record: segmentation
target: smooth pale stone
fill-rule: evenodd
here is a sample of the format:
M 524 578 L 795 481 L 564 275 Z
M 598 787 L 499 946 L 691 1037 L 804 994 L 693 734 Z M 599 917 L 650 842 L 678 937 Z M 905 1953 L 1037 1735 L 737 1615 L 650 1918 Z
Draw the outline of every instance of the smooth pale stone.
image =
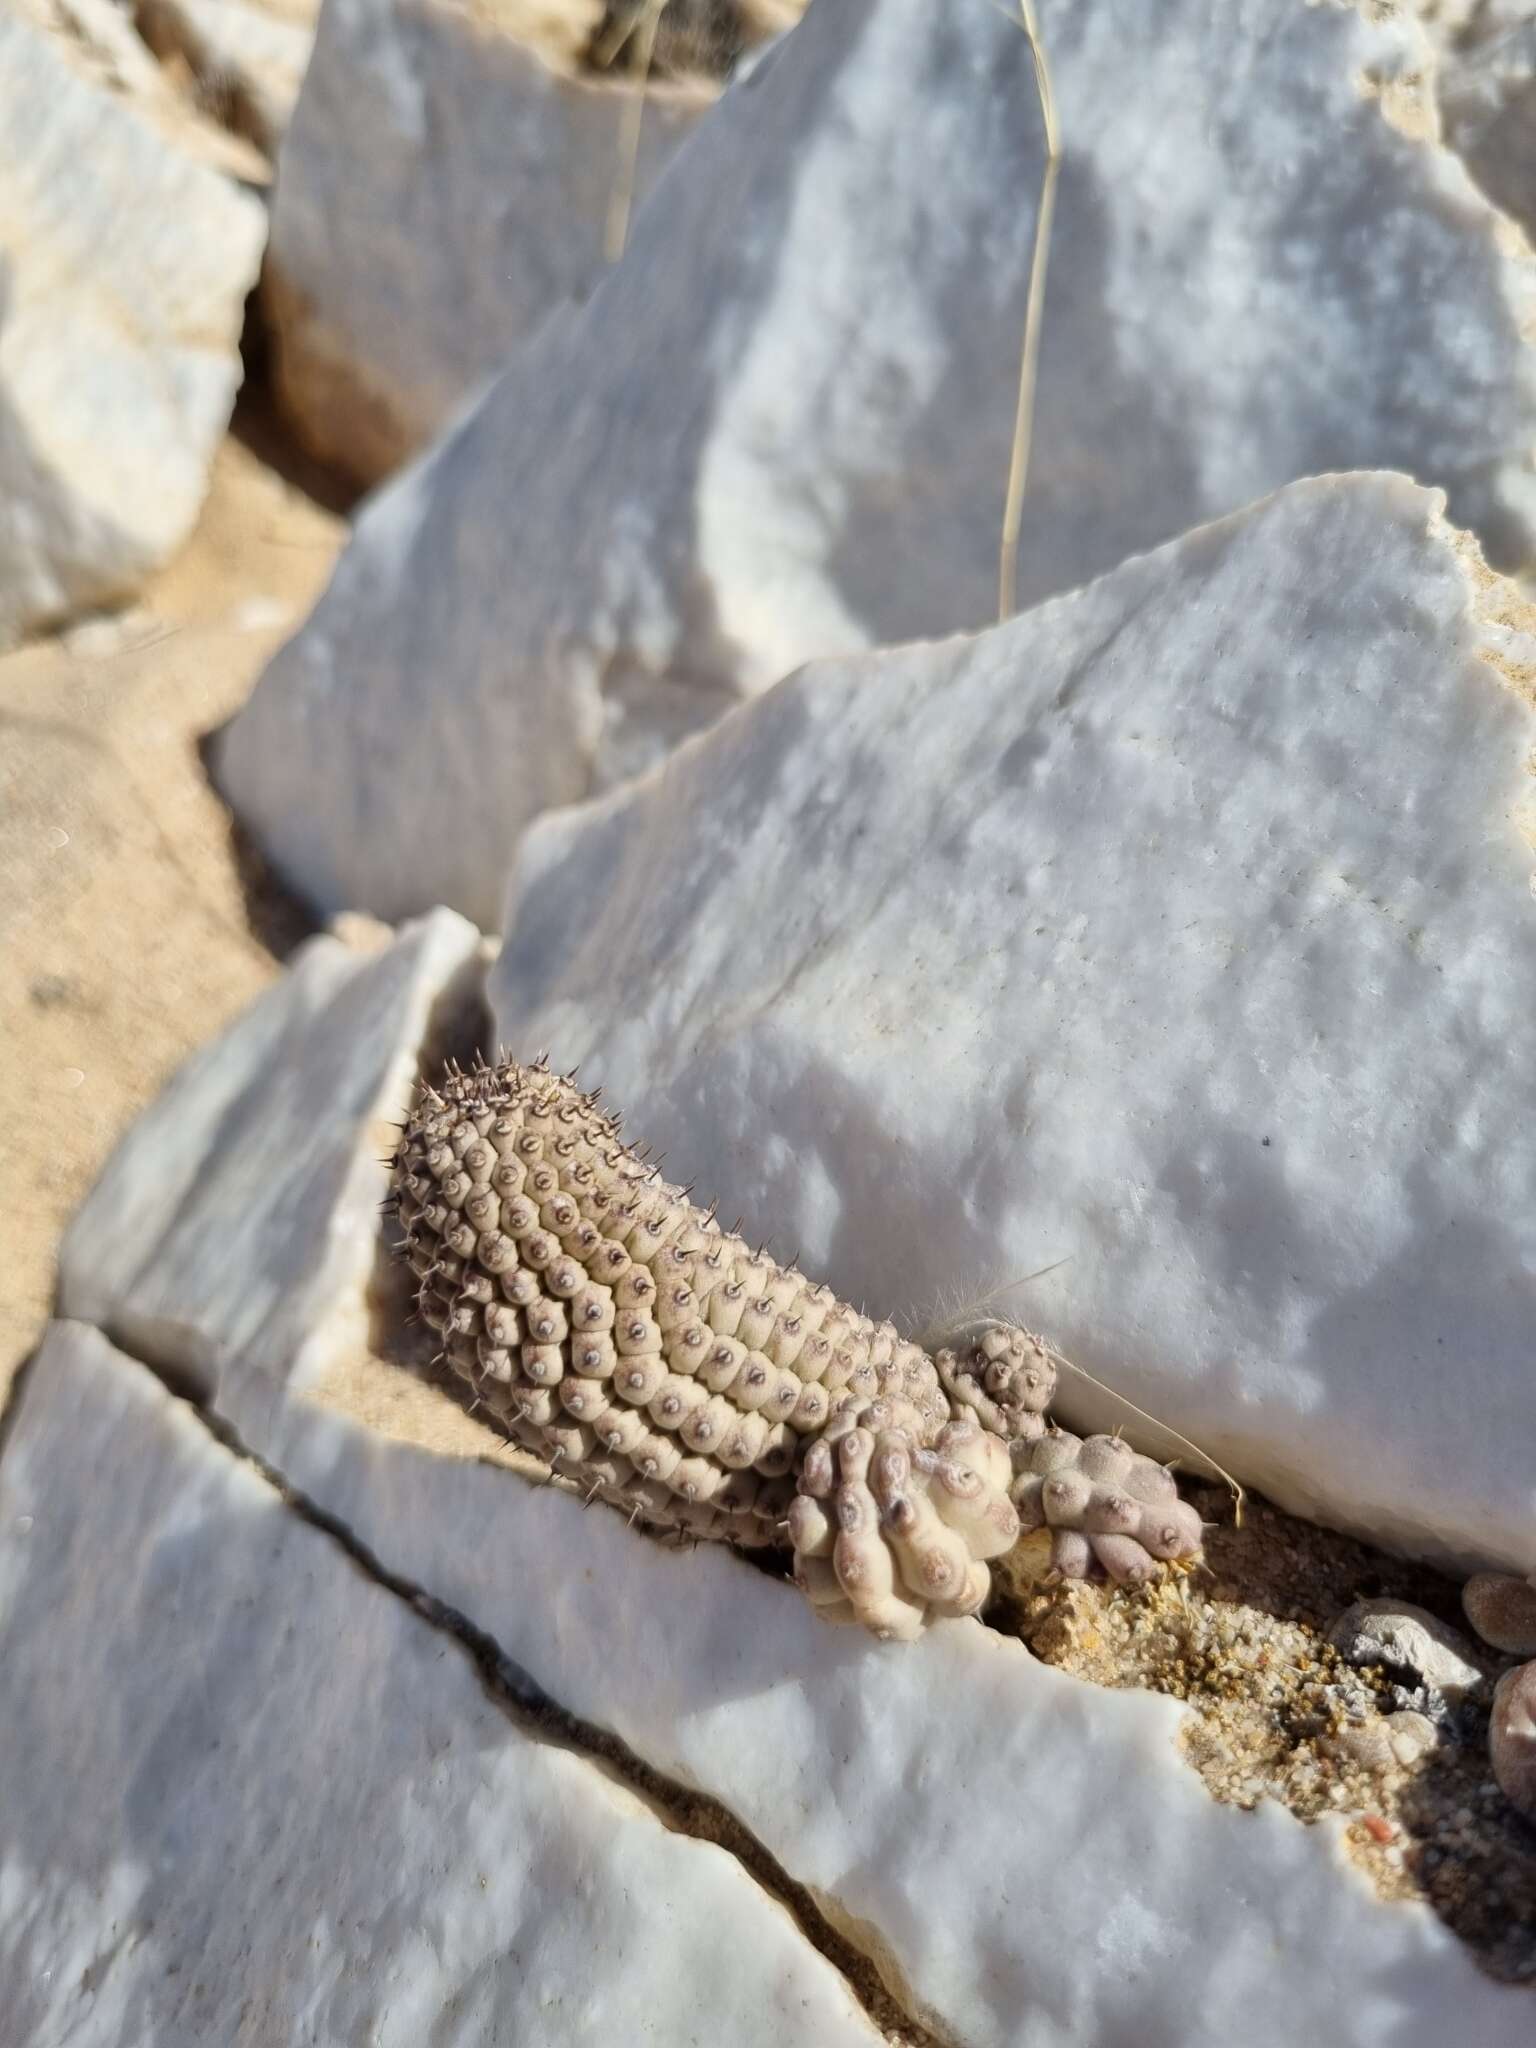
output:
M 274 154 L 290 119 L 313 45 L 320 0 L 137 0 L 137 26 L 162 56 L 182 58 L 203 93 L 221 103 L 226 121 L 246 133 L 269 157 Z
M 15 14 L 0 12 L 0 552 L 0 647 L 70 614 L 132 593 L 185 539 L 200 508 L 215 447 L 225 430 L 241 375 L 239 348 L 244 302 L 259 267 L 266 229 L 262 204 L 185 152 L 123 96 L 87 81 L 49 37 Z
M 1445 1562 L 1536 1565 L 1532 1390 L 1536 1127 L 1530 1115 L 1536 987 L 1535 618 L 1440 519 L 1440 498 L 1396 477 L 1307 481 L 989 633 L 810 666 L 626 792 L 543 820 L 525 840 L 491 988 L 498 1042 L 580 1069 L 696 1189 L 849 1298 L 922 1330 L 1008 1281 L 991 1308 L 1046 1332 L 1069 1357 L 1291 1509 Z M 1077 1423 L 1145 1429 L 1122 1404 L 1064 1373 L 1058 1408 Z
M 597 27 L 601 6 L 548 9 L 439 0 L 329 0 L 279 161 L 264 299 L 275 346 L 276 385 L 284 411 L 314 454 L 363 482 L 374 482 L 428 442 L 552 309 L 590 285 L 603 268 L 605 227 L 616 184 L 623 177 L 630 88 L 576 73 L 572 29 Z M 641 198 L 715 95 L 702 84 L 653 86 L 647 95 L 632 196 Z M 495 524 L 501 541 L 510 539 L 504 508 Z
M 1496 1780 L 1510 1802 L 1531 1821 L 1536 1821 L 1536 1663 L 1528 1663 L 1506 1672 L 1495 1687 L 1490 1730 L 1490 1756 Z
M 148 1374 L 80 1325 L 56 1324 L 35 1364 L 0 1466 L 0 1963 L 7 2041 L 28 2048 L 198 2048 L 232 2042 L 372 2043 L 374 2048 L 613 2042 L 827 2043 L 876 2048 L 880 2039 L 841 1979 L 728 1853 L 670 1830 L 606 1775 L 559 1746 L 529 1738 L 492 1703 L 471 1660 L 305 1521 Z
M 386 1168 L 425 1047 L 460 1019 L 479 985 L 478 933 L 453 912 L 441 911 L 406 928 L 384 952 L 362 958 L 328 936 L 302 947 L 289 971 L 231 1029 L 189 1061 L 122 1142 L 66 1234 L 60 1255 L 60 1313 L 99 1325 L 126 1347 L 209 1393 L 237 1355 L 243 1370 L 278 1377 L 319 1374 L 337 1346 L 364 1339 L 363 1290 L 378 1256 Z M 327 1317 L 339 1299 L 349 1304 L 346 1318 Z
M 1523 1581 L 1507 1574 L 1476 1574 L 1462 1588 L 1463 1610 L 1482 1639 L 1500 1651 L 1528 1658 L 1536 1657 L 1536 1577 Z
M 1019 1644 L 973 1622 L 938 1623 L 915 1644 L 887 1644 L 819 1622 L 801 1596 L 715 1544 L 676 1551 L 628 1530 L 622 1515 L 468 1457 L 458 1461 L 400 1443 L 241 1371 L 227 1376 L 219 1401 L 242 1435 L 379 1557 L 489 1632 L 510 1660 L 573 1713 L 620 1736 L 655 1769 L 719 1798 L 876 1965 L 907 2006 L 968 2048 L 1098 2048 L 1121 2040 L 1150 2048 L 1289 2048 L 1313 2038 L 1337 2048 L 1442 2048 L 1447 2039 L 1475 2040 L 1480 2048 L 1529 2048 L 1532 1994 L 1494 1985 L 1427 1908 L 1383 1903 L 1345 1856 L 1338 1821 L 1305 1827 L 1267 1801 L 1251 1814 L 1218 1805 L 1175 1748 L 1181 1710 L 1147 1693 L 1106 1691 L 1040 1664 Z
M 980 0 L 820 0 L 696 131 L 637 220 L 628 255 L 585 304 L 532 338 L 453 433 L 370 503 L 313 618 L 272 664 L 218 752 L 224 790 L 290 879 L 323 907 L 357 903 L 391 918 L 445 900 L 490 927 L 517 836 L 536 811 L 608 788 L 809 657 L 995 619 L 998 546 L 1042 147 L 1029 50 L 1008 9 Z M 1034 602 L 1297 477 L 1325 469 L 1391 465 L 1438 484 L 1503 565 L 1536 561 L 1536 295 L 1532 260 L 1450 153 L 1391 125 L 1430 45 L 1413 23 L 1276 0 L 1176 0 L 1128 10 L 1042 0 L 1065 138 L 1019 573 L 1020 602 Z

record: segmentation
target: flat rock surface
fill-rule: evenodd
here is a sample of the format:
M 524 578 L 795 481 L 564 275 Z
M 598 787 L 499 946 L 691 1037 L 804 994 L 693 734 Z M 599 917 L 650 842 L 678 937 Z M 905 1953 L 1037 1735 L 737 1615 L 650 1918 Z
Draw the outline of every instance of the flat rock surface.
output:
M 1306 482 L 989 633 L 808 667 L 626 793 L 542 821 L 526 840 L 492 983 L 497 1042 L 581 1068 L 686 1182 L 850 1298 L 922 1329 L 1006 1283 L 991 1307 L 1044 1331 L 1073 1360 L 1288 1507 L 1441 1561 L 1536 1564 L 1536 1477 L 1530 1455 L 1534 1136 L 1525 1118 L 1536 985 L 1532 617 L 1440 520 L 1435 496 L 1394 477 Z M 1066 1373 L 1058 1404 L 1067 1419 L 1142 1427 L 1124 1405 Z
M 0 1956 L 8 2040 L 34 2048 L 298 2041 L 432 2044 L 799 2043 L 874 2048 L 880 2038 L 832 1968 L 728 1853 L 670 1830 L 609 1776 L 509 1719 L 461 1646 L 369 1577 L 143 1370 L 88 1329 L 57 1324 L 33 1367 L 0 1464 L 0 1802 Z
M 528 341 L 456 430 L 369 505 L 325 598 L 225 738 L 219 772 L 235 807 L 313 901 L 396 917 L 445 900 L 490 929 L 518 834 L 537 811 L 610 787 L 807 658 L 995 619 L 998 545 L 1042 147 L 1029 49 L 1005 8 L 913 0 L 839 0 L 815 6 L 699 127 L 637 218 L 627 257 L 585 303 Z M 1040 10 L 1066 136 L 1019 570 L 1020 602 L 1036 602 L 1300 476 L 1332 469 L 1393 466 L 1447 489 L 1452 513 L 1505 568 L 1536 562 L 1536 296 L 1531 253 L 1450 152 L 1432 142 L 1418 85 L 1432 52 L 1416 25 L 1343 7 L 1195 0 L 1127 12 L 1047 0 Z
M 309 940 L 289 971 L 231 1030 L 188 1062 L 119 1148 L 66 1234 L 59 1258 L 60 1307 L 208 1389 L 237 1355 L 244 1370 L 282 1377 L 311 1367 L 310 1340 L 332 1341 L 324 1311 L 344 1294 L 359 1299 L 379 1251 L 379 1212 L 397 1120 L 409 1100 L 419 1059 L 457 1023 L 478 982 L 478 935 L 456 914 L 443 910 L 407 928 L 382 952 L 361 957 L 330 936 Z
M 1109 1692 L 1041 1666 L 1020 1647 L 973 1623 L 940 1624 L 915 1645 L 885 1645 L 819 1624 L 799 1596 L 715 1546 L 669 1551 L 552 1486 L 394 1443 L 238 1372 L 221 1389 L 222 1408 L 380 1559 L 491 1632 L 514 1666 L 582 1721 L 616 1736 L 667 1777 L 715 1796 L 872 1960 L 908 2011 L 975 2048 L 1093 2048 L 1131 2033 L 1149 2048 L 1215 2048 L 1237 2036 L 1259 2048 L 1288 2048 L 1308 2028 L 1342 2048 L 1428 2048 L 1457 2023 L 1485 2048 L 1513 2048 L 1529 2039 L 1529 1995 L 1484 1980 L 1452 1937 L 1423 1907 L 1382 1904 L 1346 1858 L 1337 1821 L 1306 1829 L 1270 1804 L 1249 1815 L 1216 1804 L 1176 1751 L 1179 1710 L 1146 1694 Z M 458 1857 L 480 1877 L 541 1890 L 543 1911 L 566 1923 L 571 1865 L 544 1869 L 537 1840 L 490 1814 L 484 1824 L 503 1845 L 493 1868 L 447 1823 L 455 1847 L 446 1889 L 422 1915 L 427 1930 L 453 1920 Z M 109 1430 L 115 1471 L 135 1472 L 134 1439 L 97 1374 L 86 1398 L 69 1379 L 56 1394 L 74 1470 L 83 1454 L 75 1413 Z M 365 1674 L 394 1666 L 351 1612 L 317 1604 L 315 1641 L 348 1643 L 347 1710 L 381 1694 Z M 289 1736 L 280 1717 L 272 1754 L 342 1753 L 310 1701 Z M 476 1796 L 485 1800 L 483 1740 L 446 1716 L 428 1720 L 426 1740 L 448 1762 L 477 1747 Z M 156 1502 L 178 1498 L 174 1528 L 207 1548 L 206 1520 L 161 1471 L 138 1482 Z M 348 1866 L 388 1868 L 407 1917 L 419 1907 L 394 1844 Z M 314 1802 L 291 1766 L 280 1775 L 287 1828 Z M 413 1693 L 392 1677 L 390 1729 L 404 1741 Z M 45 1525 L 33 1499 L 11 1495 L 5 1506 L 33 1516 L 30 1543 Z M 138 1610 L 110 1580 L 104 1595 L 130 1626 Z M 241 1556 L 265 1552 L 261 1523 L 242 1529 Z M 280 1551 L 272 1566 L 286 1604 L 294 1581 Z M 507 1558 L 542 1560 L 533 1588 Z M 57 1626 L 60 1599 L 50 1578 L 43 1609 Z M 77 1569 L 73 1604 L 96 1598 Z M 58 1565 L 65 1586 L 76 1550 L 71 1544 Z M 215 1577 L 213 1611 L 232 1603 Z
M 1098 2048 L 1125 2038 L 1152 2048 L 1217 2048 L 1232 2041 L 1287 2048 L 1311 2030 L 1338 2047 L 1431 2048 L 1458 2025 L 1485 2048 L 1528 2041 L 1531 1997 L 1483 1979 L 1452 1935 L 1420 1905 L 1383 1904 L 1346 1857 L 1337 1821 L 1304 1827 L 1267 1801 L 1250 1814 L 1216 1804 L 1176 1748 L 1180 1710 L 1144 1692 L 1110 1692 L 1040 1665 L 1019 1645 L 974 1622 L 938 1623 L 914 1645 L 885 1644 L 819 1623 L 799 1595 L 714 1545 L 678 1553 L 627 1530 L 621 1516 L 518 1476 L 391 1442 L 297 1396 L 274 1403 L 255 1382 L 228 1380 L 223 1397 L 275 1459 L 396 1569 L 405 1569 L 492 1634 L 509 1657 L 582 1718 L 612 1731 L 665 1774 L 717 1796 L 942 2033 L 978 2048 Z M 534 1599 L 505 1557 L 552 1559 Z
M 259 267 L 267 223 L 259 201 L 183 151 L 120 94 L 91 82 L 28 20 L 0 13 L 0 129 L 7 141 L 0 172 L 0 245 L 4 254 L 4 320 L 0 327 L 0 648 L 33 629 L 135 591 L 188 538 L 241 380 L 239 342 L 245 298 Z
M 283 408 L 308 448 L 359 482 L 375 482 L 428 442 L 554 308 L 591 285 L 604 269 L 610 214 L 622 189 L 637 204 L 715 95 L 709 86 L 664 85 L 650 90 L 630 172 L 631 87 L 577 72 L 563 40 L 586 19 L 582 8 L 457 4 L 457 0 L 331 0 L 323 16 L 297 108 L 282 142 L 264 294 Z

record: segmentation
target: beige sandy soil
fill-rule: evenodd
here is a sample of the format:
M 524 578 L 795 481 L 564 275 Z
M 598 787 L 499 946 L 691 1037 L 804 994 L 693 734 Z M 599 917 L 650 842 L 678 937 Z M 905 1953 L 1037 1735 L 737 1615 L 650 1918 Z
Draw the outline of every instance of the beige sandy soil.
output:
M 243 701 L 264 661 L 298 623 L 326 581 L 345 523 L 283 478 L 244 441 L 231 435 L 219 453 L 203 518 L 189 546 L 124 615 L 92 622 L 0 657 L 0 1210 L 6 1220 L 0 1269 L 0 1399 L 48 1313 L 59 1234 L 120 1134 L 180 1063 L 268 984 L 304 927 L 301 915 L 236 852 L 228 818 L 202 767 L 198 743 Z

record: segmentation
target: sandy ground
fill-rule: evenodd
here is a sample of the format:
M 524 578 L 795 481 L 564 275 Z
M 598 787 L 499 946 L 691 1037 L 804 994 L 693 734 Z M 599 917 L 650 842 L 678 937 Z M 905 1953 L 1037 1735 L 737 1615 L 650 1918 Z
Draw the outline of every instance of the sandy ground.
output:
M 282 476 L 261 453 L 261 429 L 239 418 L 219 453 L 201 523 L 186 549 L 125 614 L 93 621 L 0 658 L 0 1131 L 0 1212 L 7 1218 L 0 1276 L 0 1399 L 48 1313 L 58 1237 L 119 1135 L 180 1063 L 256 995 L 306 928 L 302 914 L 235 848 L 227 812 L 208 784 L 198 744 L 242 703 L 270 652 L 294 630 L 324 583 L 344 533 L 344 521 Z

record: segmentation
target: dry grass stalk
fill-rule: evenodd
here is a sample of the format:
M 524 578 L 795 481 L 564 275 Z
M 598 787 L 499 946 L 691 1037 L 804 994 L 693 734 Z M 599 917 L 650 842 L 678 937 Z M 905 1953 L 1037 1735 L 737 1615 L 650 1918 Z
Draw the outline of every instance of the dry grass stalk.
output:
M 626 246 L 637 172 L 643 115 L 659 25 L 667 0 L 648 0 L 643 11 L 611 50 L 605 52 L 605 61 L 611 62 L 631 32 L 637 36 L 637 76 L 634 90 L 626 104 L 620 137 L 618 170 L 613 185 L 605 230 L 605 257 L 610 264 L 619 261 Z
M 1020 0 L 1019 23 L 1029 41 L 1043 125 L 1046 157 L 1033 238 L 1017 406 L 1001 537 L 999 573 L 999 621 L 1009 618 L 1016 608 L 1016 563 L 1030 451 L 1040 332 L 1056 183 L 1060 165 L 1060 140 L 1050 76 L 1032 0 Z

